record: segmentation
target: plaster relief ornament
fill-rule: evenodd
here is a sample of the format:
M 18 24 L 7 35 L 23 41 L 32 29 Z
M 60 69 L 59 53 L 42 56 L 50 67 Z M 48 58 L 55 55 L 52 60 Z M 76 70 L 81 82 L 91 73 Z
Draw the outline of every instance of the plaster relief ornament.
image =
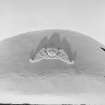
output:
M 60 37 L 58 33 L 54 33 L 48 41 L 46 45 L 45 43 L 45 47 L 41 48 L 38 52 L 37 50 L 37 54 L 34 54 L 34 58 L 32 57 L 28 60 L 32 63 L 38 62 L 45 59 L 48 60 L 55 60 L 53 59 L 58 60 L 60 60 L 66 63 L 67 64 L 74 64 L 74 63 L 73 59 L 70 59 L 69 56 L 73 57 L 72 56 L 72 55 L 67 56 L 69 55 L 67 54 L 65 49 L 62 48 L 62 44 L 66 44 L 65 43 L 61 43 L 59 37 Z M 67 50 L 71 49 L 69 48 L 69 46 Z M 35 53 L 34 51 L 33 53 Z M 70 53 L 72 53 L 71 51 Z

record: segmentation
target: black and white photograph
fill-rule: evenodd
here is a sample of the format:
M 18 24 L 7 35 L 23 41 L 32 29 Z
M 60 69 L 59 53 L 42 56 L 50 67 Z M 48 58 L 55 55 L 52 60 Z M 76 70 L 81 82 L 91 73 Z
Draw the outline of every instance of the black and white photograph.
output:
M 105 105 L 105 0 L 0 0 L 0 104 L 21 104 L 60 105 Z

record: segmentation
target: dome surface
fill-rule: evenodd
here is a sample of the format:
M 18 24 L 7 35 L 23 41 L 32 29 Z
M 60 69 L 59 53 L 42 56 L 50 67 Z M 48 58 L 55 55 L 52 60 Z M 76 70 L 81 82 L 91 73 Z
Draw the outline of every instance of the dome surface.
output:
M 14 93 L 27 96 L 36 95 L 55 95 L 55 96 L 59 95 L 64 96 L 84 94 L 90 93 L 91 94 L 104 94 L 105 96 L 105 51 L 101 48 L 105 48 L 105 46 L 100 43 L 97 41 L 85 35 L 73 31 L 65 30 L 44 30 L 42 31 L 36 31 L 24 33 L 11 38 L 6 39 L 0 42 L 0 90 L 2 94 L 3 90 L 5 92 Z M 56 32 L 63 39 L 67 40 L 71 49 L 71 51 L 73 55 L 74 64 L 69 65 L 64 63 L 64 62 L 57 60 L 43 60 L 39 62 L 35 63 L 30 63 L 29 60 L 32 55 L 32 51 L 36 51 L 35 53 L 46 44 L 44 43 L 47 42 L 47 38 L 49 38 Z M 65 50 L 66 48 L 69 52 L 69 50 L 68 46 L 64 46 L 66 45 L 65 41 L 63 42 L 62 40 L 62 44 L 57 40 L 60 40 L 56 38 L 56 40 L 51 40 L 56 42 L 54 44 L 58 46 L 57 47 L 62 45 Z

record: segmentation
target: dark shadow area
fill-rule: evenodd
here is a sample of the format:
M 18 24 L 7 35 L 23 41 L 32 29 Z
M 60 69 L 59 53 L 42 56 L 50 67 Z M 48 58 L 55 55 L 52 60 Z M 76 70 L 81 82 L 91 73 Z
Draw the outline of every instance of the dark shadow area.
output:
M 104 51 L 105 51 L 105 48 L 101 47 L 99 48 Z

